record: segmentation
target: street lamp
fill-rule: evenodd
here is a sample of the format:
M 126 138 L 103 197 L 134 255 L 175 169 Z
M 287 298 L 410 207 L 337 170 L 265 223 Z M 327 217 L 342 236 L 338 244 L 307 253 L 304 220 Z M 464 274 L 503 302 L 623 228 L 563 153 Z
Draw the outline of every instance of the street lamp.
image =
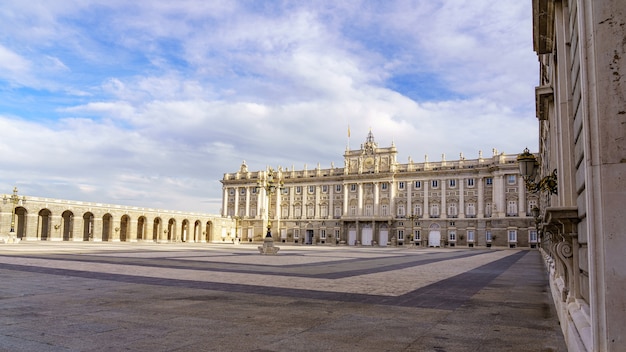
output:
M 519 166 L 520 173 L 525 182 L 527 190 L 532 193 L 545 192 L 556 195 L 558 190 L 557 185 L 557 171 L 555 168 L 552 173 L 544 177 L 540 180 L 536 181 L 538 174 L 539 163 L 534 155 L 530 153 L 528 148 L 524 148 L 524 152 L 518 155 L 517 159 Z
M 260 180 L 257 181 L 257 186 L 255 187 L 257 192 L 263 189 L 266 191 L 268 201 L 267 208 L 267 220 L 268 218 L 266 238 L 272 238 L 271 231 L 270 211 L 269 211 L 271 195 L 275 194 L 276 190 L 280 190 L 284 188 L 284 184 L 283 180 L 277 180 L 274 175 L 274 170 L 271 168 L 269 168 L 266 179 Z
M 13 243 L 18 241 L 15 235 L 15 225 L 16 207 L 26 200 L 26 196 L 22 196 L 21 200 L 18 195 L 18 191 L 17 187 L 14 187 L 13 194 L 9 197 L 6 195 L 3 196 L 3 203 L 6 204 L 10 202 L 12 205 L 12 211 L 10 229 L 8 243 Z
M 257 181 L 256 190 L 257 192 L 262 189 L 266 190 L 267 202 L 267 232 L 263 242 L 263 246 L 259 246 L 258 248 L 261 254 L 272 255 L 276 254 L 280 248 L 273 245 L 273 239 L 271 233 L 271 226 L 270 213 L 269 209 L 271 204 L 271 196 L 276 193 L 277 190 L 283 189 L 284 184 L 283 180 L 279 180 L 275 177 L 273 168 L 268 168 L 267 177 Z

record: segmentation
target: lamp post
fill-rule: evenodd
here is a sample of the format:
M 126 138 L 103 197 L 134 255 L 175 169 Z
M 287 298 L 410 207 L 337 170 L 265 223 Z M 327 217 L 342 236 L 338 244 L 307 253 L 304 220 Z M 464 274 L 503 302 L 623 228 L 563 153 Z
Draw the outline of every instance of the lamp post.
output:
M 277 190 L 283 189 L 284 181 L 279 179 L 275 176 L 275 172 L 272 168 L 268 168 L 267 177 L 266 177 L 257 181 L 257 185 L 256 188 L 257 192 L 262 189 L 264 189 L 266 193 L 267 201 L 267 232 L 265 237 L 263 246 L 259 246 L 258 248 L 261 254 L 276 254 L 280 248 L 274 247 L 273 242 L 271 231 L 270 209 L 271 201 L 271 196 L 276 193 Z
M 536 180 L 538 173 L 539 164 L 535 156 L 529 152 L 528 148 L 525 148 L 523 153 L 519 154 L 517 158 L 520 172 L 525 182 L 527 190 L 532 193 L 545 192 L 556 195 L 558 191 L 557 172 L 555 168 L 551 174 L 550 174 L 537 181 Z
M 23 195 L 21 199 L 18 195 L 18 188 L 14 186 L 13 193 L 9 198 L 5 194 L 3 197 L 3 203 L 5 204 L 10 202 L 12 206 L 11 222 L 10 227 L 9 237 L 6 243 L 16 243 L 20 240 L 16 238 L 15 223 L 16 207 L 27 199 Z

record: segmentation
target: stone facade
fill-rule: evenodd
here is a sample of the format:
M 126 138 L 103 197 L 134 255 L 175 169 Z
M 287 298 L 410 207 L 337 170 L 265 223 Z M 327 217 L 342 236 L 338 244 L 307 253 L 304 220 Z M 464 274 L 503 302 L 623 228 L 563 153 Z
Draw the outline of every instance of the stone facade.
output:
M 17 239 L 24 241 L 46 240 L 51 241 L 111 241 L 134 242 L 139 241 L 162 242 L 233 242 L 234 220 L 214 215 L 116 205 L 24 196 L 19 196 L 19 200 L 15 206 L 15 223 L 14 232 Z M 11 221 L 14 205 L 11 201 L 11 195 L 4 195 L 0 207 L 0 240 L 7 241 L 11 228 Z
M 530 215 L 530 209 L 537 205 L 537 197 L 526 192 L 525 184 L 519 175 L 516 155 L 506 155 L 495 150 L 492 157 L 467 160 L 461 154 L 460 160 L 416 163 L 411 160 L 405 164 L 398 163 L 396 146 L 378 147 L 371 131 L 359 149 L 344 151 L 344 167 L 316 168 L 312 170 L 288 170 L 280 167 L 276 170 L 249 171 L 244 161 L 238 172 L 225 174 L 223 180 L 223 216 L 236 219 L 238 235 L 244 241 L 262 241 L 269 219 L 274 240 L 283 243 L 330 245 L 395 245 L 469 247 L 536 247 L 538 238 L 534 220 Z M 264 184 L 272 174 L 278 188 L 274 194 L 257 185 Z
M 562 0 L 534 0 L 533 6 L 534 49 L 538 56 L 540 65 L 540 84 L 536 89 L 536 107 L 539 124 L 541 171 L 541 178 L 556 170 L 558 177 L 558 195 L 542 194 L 540 200 L 540 228 L 546 262 L 550 273 L 551 290 L 569 351 L 624 351 L 626 344 L 626 326 L 623 321 L 626 314 L 626 219 L 625 215 L 626 193 L 626 82 L 621 81 L 626 74 L 626 0 Z

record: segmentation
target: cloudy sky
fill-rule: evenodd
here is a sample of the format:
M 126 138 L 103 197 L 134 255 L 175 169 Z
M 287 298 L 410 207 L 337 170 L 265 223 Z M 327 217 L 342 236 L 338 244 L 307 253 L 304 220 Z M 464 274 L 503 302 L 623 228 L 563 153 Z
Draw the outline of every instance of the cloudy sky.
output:
M 116 0 L 5 0 L 0 8 L 0 194 L 10 193 L 15 185 L 23 195 L 213 213 L 221 212 L 221 180 L 225 172 L 235 172 L 244 159 L 254 172 L 268 166 L 303 168 L 342 166 L 345 147 L 358 148 L 371 129 L 380 147 L 396 144 L 400 163 L 406 163 L 409 156 L 421 163 L 427 153 L 430 161 L 458 159 L 461 152 L 469 159 L 492 154 L 492 147 L 506 153 L 519 153 L 525 146 L 537 151 L 537 126 L 534 110 L 534 87 L 537 83 L 537 59 L 532 50 L 531 1 L 505 0 L 330 0 L 326 1 L 216 0 L 138 1 Z

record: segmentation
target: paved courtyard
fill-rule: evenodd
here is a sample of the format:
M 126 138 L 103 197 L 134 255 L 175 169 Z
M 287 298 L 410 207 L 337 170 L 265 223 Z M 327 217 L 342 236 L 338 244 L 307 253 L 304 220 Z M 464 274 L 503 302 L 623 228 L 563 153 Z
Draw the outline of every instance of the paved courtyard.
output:
M 0 246 L 0 351 L 449 351 L 567 351 L 547 288 L 547 277 L 538 251 L 518 250 L 441 249 L 300 246 L 282 246 L 278 256 L 260 256 L 255 245 L 29 242 Z

